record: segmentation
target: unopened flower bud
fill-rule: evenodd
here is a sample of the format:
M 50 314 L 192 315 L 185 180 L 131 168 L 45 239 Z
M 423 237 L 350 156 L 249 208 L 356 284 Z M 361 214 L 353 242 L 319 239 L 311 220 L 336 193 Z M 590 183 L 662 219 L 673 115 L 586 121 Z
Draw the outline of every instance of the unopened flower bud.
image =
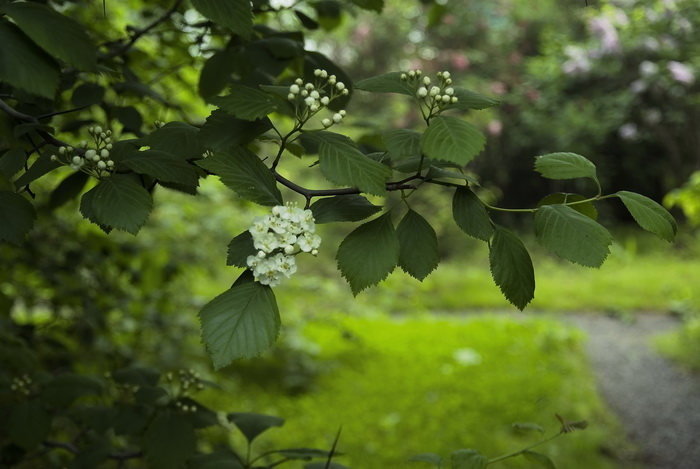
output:
M 79 156 L 74 156 L 72 159 L 73 164 L 78 165 L 82 164 L 83 163 L 83 159 Z
M 336 85 L 335 84 L 337 90 L 342 91 L 344 88 L 345 90 L 345 84 L 342 82 L 337 82 Z
M 341 116 L 345 117 L 346 115 L 346 111 L 344 109 L 342 109 L 338 112 Z
M 54 154 L 52 154 L 50 158 L 52 162 L 58 162 L 58 157 Z
M 343 117 L 341 114 L 337 113 L 333 115 L 333 120 L 335 123 L 339 123 L 342 121 Z
M 62 146 L 60 146 L 58 152 L 62 155 L 66 153 L 66 147 Z
M 322 105 L 326 106 L 327 105 L 329 104 L 330 100 L 331 99 L 327 96 L 323 96 L 320 101 Z
M 330 119 L 326 118 L 321 121 L 322 125 L 326 128 L 330 127 L 332 123 Z
M 314 90 L 312 92 L 311 90 L 310 96 L 315 99 L 319 99 L 320 97 L 318 91 Z
M 106 149 L 106 148 L 101 150 L 100 155 L 101 158 L 105 159 L 109 157 L 109 150 Z
M 417 95 L 420 97 L 425 97 L 428 95 L 428 91 L 427 88 L 423 87 L 420 87 L 417 92 Z
M 289 89 L 290 93 L 294 94 L 298 94 L 300 91 L 299 85 L 295 84 L 292 84 Z
M 100 169 L 106 169 L 107 166 L 105 162 L 104 161 L 101 161 L 97 162 L 97 168 Z
M 451 103 L 454 104 L 458 102 L 458 98 L 456 96 L 452 96 L 454 97 L 451 97 Z
M 425 86 L 426 86 L 430 85 L 431 81 L 429 77 L 427 77 L 427 76 L 423 78 L 423 82 Z

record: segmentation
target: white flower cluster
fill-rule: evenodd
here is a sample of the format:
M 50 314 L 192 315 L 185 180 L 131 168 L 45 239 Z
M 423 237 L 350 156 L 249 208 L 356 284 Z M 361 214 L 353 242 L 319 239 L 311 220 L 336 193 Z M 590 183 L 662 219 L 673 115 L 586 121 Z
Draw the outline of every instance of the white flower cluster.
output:
M 296 104 L 298 113 L 298 120 L 303 121 L 307 120 L 312 116 L 338 97 L 348 95 L 349 91 L 344 83 L 337 80 L 336 75 L 329 75 L 326 70 L 317 69 L 313 71 L 316 78 L 316 83 L 305 83 L 301 78 L 297 78 L 293 84 L 289 87 L 288 99 Z M 330 119 L 323 119 L 322 123 L 325 128 L 327 128 L 342 121 L 346 114 L 345 110 L 341 110 Z
M 82 141 L 79 145 L 80 149 L 76 151 L 71 146 L 63 146 L 59 147 L 58 155 L 55 154 L 51 156 L 51 160 L 69 166 L 74 170 L 80 170 L 99 179 L 109 177 L 114 169 L 114 163 L 110 157 L 110 151 L 112 148 L 111 130 L 104 130 L 99 126 L 94 127 L 90 127 L 89 131 L 93 137 L 95 144 L 95 149 L 88 149 L 88 141 Z
M 283 206 L 274 206 L 270 215 L 254 218 L 253 223 L 249 230 L 253 238 L 254 247 L 258 250 L 257 255 L 248 256 L 247 265 L 253 272 L 255 280 L 265 285 L 274 286 L 279 284 L 283 276 L 288 278 L 297 271 L 295 255 L 301 252 L 306 252 L 316 256 L 322 239 L 315 232 L 315 225 L 312 211 L 289 205 Z
M 427 76 L 422 76 L 422 70 L 413 70 L 401 74 L 400 79 L 413 84 L 416 88 L 416 95 L 426 103 L 430 109 L 437 107 L 439 108 L 449 104 L 454 104 L 458 102 L 458 98 L 455 94 L 455 90 L 451 87 L 452 81 L 450 72 L 446 71 L 437 72 L 438 84 L 431 86 L 431 79 Z
M 16 392 L 25 396 L 29 396 L 31 392 L 32 379 L 26 374 L 21 377 L 15 377 L 12 379 L 11 390 Z

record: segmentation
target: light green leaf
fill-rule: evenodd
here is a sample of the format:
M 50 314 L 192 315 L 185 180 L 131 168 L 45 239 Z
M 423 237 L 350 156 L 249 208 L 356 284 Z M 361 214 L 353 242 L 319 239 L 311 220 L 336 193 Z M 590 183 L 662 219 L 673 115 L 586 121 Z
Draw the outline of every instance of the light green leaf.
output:
M 419 132 L 407 129 L 396 129 L 383 133 L 382 139 L 388 150 L 390 158 L 394 161 L 414 157 L 420 157 L 421 154 L 420 143 L 421 134 Z
M 483 134 L 469 123 L 458 118 L 446 116 L 437 116 L 432 119 L 428 128 L 423 134 L 420 141 L 420 147 L 427 156 L 433 159 L 443 160 L 456 163 L 463 166 L 470 162 L 484 148 L 486 140 Z
M 257 251 L 254 246 L 251 231 L 246 230 L 235 237 L 229 242 L 227 256 L 227 265 L 231 265 L 246 268 L 247 266 L 247 260 L 248 256 L 255 255 Z
M 30 37 L 34 42 L 52 56 L 57 57 L 80 70 L 89 71 L 97 71 L 96 55 L 97 51 L 83 26 L 72 19 L 53 10 L 42 4 L 31 2 L 15 2 L 3 5 L 0 9 L 12 19 L 26 35 Z
M 537 157 L 535 161 L 535 170 L 540 173 L 543 177 L 551 179 L 557 179 L 590 178 L 598 182 L 595 165 L 591 161 L 580 155 L 573 153 L 559 152 L 561 153 L 553 153 Z
M 458 99 L 458 103 L 450 104 L 450 108 L 454 108 L 466 110 L 480 110 L 495 106 L 501 103 L 499 101 L 472 91 L 457 87 L 454 87 L 454 94 Z
M 369 78 L 362 80 L 355 84 L 355 88 L 360 90 L 377 93 L 396 93 L 411 96 L 415 96 L 416 92 L 416 87 L 401 79 L 401 74 L 405 72 L 390 72 L 385 74 Z
M 138 183 L 126 176 L 115 174 L 103 180 L 86 194 L 92 194 L 91 203 L 92 213 L 99 224 L 126 231 L 135 235 L 145 223 L 152 208 L 152 198 L 149 192 Z
M 0 173 L 4 174 L 9 179 L 10 179 L 23 168 L 27 161 L 27 154 L 23 148 L 19 147 L 15 147 L 10 149 L 1 155 L 0 156 Z
M 146 150 L 142 151 L 134 151 L 128 154 L 128 156 L 122 160 L 120 164 L 140 174 L 146 174 L 160 181 L 191 185 L 197 186 L 199 178 L 193 167 L 184 160 L 164 151 L 158 150 Z
M 203 307 L 199 314 L 202 327 L 202 339 L 210 353 L 215 369 L 220 369 L 237 359 L 250 357 L 258 355 L 270 347 L 278 336 L 280 325 L 280 317 L 274 294 L 271 288 L 258 282 L 249 282 L 237 285 L 218 296 Z
M 282 195 L 277 187 L 274 176 L 261 160 L 253 153 L 245 147 L 234 147 L 229 150 L 217 152 L 203 160 L 196 162 L 199 166 L 218 175 L 226 186 L 233 190 L 241 197 L 261 205 L 273 206 L 283 204 Z
M 279 417 L 261 414 L 242 412 L 238 412 L 234 413 L 230 413 L 226 416 L 230 422 L 234 423 L 243 434 L 248 442 L 251 443 L 261 434 L 273 427 L 281 427 L 284 423 L 284 419 Z
M 33 450 L 48 436 L 51 424 L 51 416 L 40 401 L 36 399 L 33 399 L 20 402 L 12 406 L 4 426 L 6 429 L 10 441 L 28 451 Z
M 216 23 L 224 26 L 245 39 L 249 39 L 253 29 L 253 17 L 251 9 L 251 4 L 249 0 L 229 0 L 225 1 L 217 0 L 192 0 L 192 5 L 203 15 Z
M 514 233 L 496 224 L 494 236 L 490 245 L 489 259 L 491 272 L 494 280 L 508 301 L 522 311 L 534 297 L 535 283 L 534 268 L 529 254 L 525 246 Z
M 493 236 L 494 230 L 489 216 L 484 205 L 478 197 L 467 187 L 460 187 L 455 190 L 452 205 L 453 218 L 458 226 L 468 235 L 481 240 L 487 241 Z
M 538 208 L 544 205 L 563 204 L 588 200 L 585 196 L 579 194 L 567 193 L 554 193 L 544 197 L 538 204 Z M 598 216 L 598 211 L 591 201 L 587 201 L 589 202 L 577 203 L 568 206 L 594 220 L 597 220 Z
M 158 469 L 171 469 L 184 468 L 188 458 L 194 454 L 196 447 L 196 437 L 194 428 L 187 415 L 175 412 L 168 409 L 158 413 L 148 426 L 143 439 L 143 444 L 146 460 L 151 468 Z
M 449 170 L 432 165 L 431 164 L 425 176 L 425 181 L 427 182 L 432 180 L 441 179 L 460 179 L 465 181 L 471 184 L 476 186 L 480 186 L 480 185 L 477 179 L 471 176 L 460 171 Z
M 27 234 L 32 229 L 36 216 L 36 212 L 31 202 L 26 199 L 21 195 L 11 191 L 0 190 L 0 241 L 5 241 L 17 245 L 22 245 Z
M 380 211 L 382 207 L 374 205 L 364 197 L 355 194 L 322 198 L 319 199 L 310 206 L 316 224 L 320 224 L 332 222 L 353 222 L 360 221 Z
M 399 266 L 407 273 L 421 281 L 431 273 L 438 266 L 440 259 L 437 236 L 432 226 L 423 217 L 410 208 L 397 227 L 396 231 L 400 244 Z
M 671 214 L 661 205 L 647 197 L 637 193 L 626 191 L 621 191 L 614 194 L 621 199 L 624 204 L 639 226 L 661 238 L 671 242 L 674 240 L 677 232 L 677 225 L 675 220 Z
M 316 131 L 307 134 L 320 142 L 319 149 L 320 169 L 324 176 L 331 182 L 341 185 L 356 187 L 363 192 L 376 195 L 382 195 L 386 193 L 385 183 L 392 171 L 386 166 L 369 158 L 358 150 L 352 140 L 345 136 L 325 131 Z
M 439 468 L 442 463 L 442 457 L 437 454 L 433 453 L 423 453 L 416 455 L 409 458 L 408 461 L 413 462 L 425 462 L 433 464 Z
M 218 109 L 213 111 L 206 120 L 199 133 L 200 138 L 206 147 L 215 150 L 223 150 L 232 146 L 239 146 L 248 143 L 272 128 L 272 122 L 267 118 L 251 121 L 243 120 L 229 114 L 222 110 Z
M 375 285 L 386 278 L 393 270 L 398 263 L 400 252 L 400 243 L 390 218 L 390 212 L 360 226 L 353 231 L 341 242 L 336 257 L 339 269 L 344 277 L 348 282 L 354 295 L 370 286 Z
M 240 85 L 232 85 L 229 95 L 220 96 L 216 96 L 209 99 L 210 103 L 241 119 L 250 120 L 258 119 L 266 116 L 272 112 L 278 110 L 278 100 L 275 95 L 263 91 L 258 89 Z
M 487 458 L 475 450 L 469 449 L 461 449 L 451 453 L 451 459 L 452 469 L 485 469 L 488 465 L 488 458 Z
M 604 227 L 588 217 L 565 205 L 546 205 L 539 208 L 535 216 L 535 229 L 538 242 L 548 250 L 572 262 L 591 267 L 600 267 L 609 253 L 609 247 L 612 242 L 612 236 Z
M 202 158 L 204 152 L 204 148 L 198 137 L 199 129 L 187 123 L 174 121 L 167 123 L 149 134 L 147 138 L 148 145 L 153 150 L 159 150 L 174 155 L 179 158 L 185 160 L 197 159 Z
M 539 467 L 547 469 L 556 469 L 556 467 L 549 457 L 543 454 L 531 451 L 525 451 L 521 453 L 524 458 L 531 462 L 535 463 Z
M 29 93 L 49 99 L 53 99 L 59 85 L 60 77 L 60 71 L 57 63 L 47 54 L 37 46 L 14 25 L 0 21 L 0 44 L 2 44 L 2 54 L 0 54 L 0 80 Z

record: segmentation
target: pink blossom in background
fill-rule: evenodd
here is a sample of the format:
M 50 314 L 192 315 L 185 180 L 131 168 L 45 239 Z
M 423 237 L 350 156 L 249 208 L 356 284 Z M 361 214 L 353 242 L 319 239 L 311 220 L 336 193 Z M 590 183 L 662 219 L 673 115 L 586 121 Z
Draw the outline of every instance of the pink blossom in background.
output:
M 689 85 L 694 84 L 695 78 L 694 74 L 691 68 L 684 64 L 680 62 L 674 61 L 668 61 L 667 67 L 671 74 L 674 79 L 679 82 L 685 84 Z
M 494 136 L 498 136 L 502 133 L 503 127 L 503 123 L 499 120 L 493 120 L 491 121 L 490 121 L 487 127 L 487 131 L 490 135 Z
M 506 93 L 507 91 L 506 85 L 502 82 L 501 82 L 496 81 L 491 83 L 491 90 L 494 94 L 498 95 L 502 95 Z
M 591 19 L 589 26 L 591 30 L 601 41 L 601 45 L 599 52 L 603 55 L 614 54 L 620 52 L 622 48 L 616 28 L 608 18 L 604 17 L 598 17 Z
M 452 65 L 453 69 L 458 70 L 463 70 L 467 69 L 470 65 L 470 61 L 465 55 L 461 54 L 454 54 L 451 58 Z

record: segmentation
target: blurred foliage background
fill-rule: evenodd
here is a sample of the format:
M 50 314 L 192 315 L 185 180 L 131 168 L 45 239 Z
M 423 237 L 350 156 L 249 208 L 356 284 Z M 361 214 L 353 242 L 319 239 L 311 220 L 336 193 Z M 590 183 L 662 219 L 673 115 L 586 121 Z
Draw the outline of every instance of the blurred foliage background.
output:
M 554 431 L 553 412 L 591 421 L 591 430 L 556 441 L 544 450 L 565 468 L 632 467 L 633 449 L 623 442 L 618 424 L 598 396 L 582 348 L 585 336 L 556 319 L 563 312 L 635 315 L 650 311 L 679 315 L 686 322 L 681 332 L 665 338 L 659 348 L 698 370 L 700 261 L 696 229 L 700 220 L 700 51 L 700 4 L 694 0 L 607 0 L 598 2 L 539 0 L 445 1 L 387 0 L 384 13 L 325 10 L 331 3 L 299 4 L 298 9 L 318 18 L 319 29 L 307 32 L 306 47 L 327 54 L 355 80 L 398 69 L 450 70 L 454 81 L 500 100 L 501 106 L 467 116 L 490 138 L 485 151 L 469 169 L 480 176 L 483 196 L 507 208 L 535 205 L 548 190 L 592 191 L 587 182 L 563 184 L 534 177 L 532 157 L 554 151 L 576 151 L 595 162 L 608 190 L 635 190 L 675 208 L 686 223 L 676 246 L 628 232 L 621 207 L 601 208 L 601 215 L 619 236 L 611 257 L 599 272 L 578 268 L 545 256 L 530 239 L 537 275 L 537 297 L 524 316 L 511 310 L 490 279 L 486 250 L 450 224 L 450 200 L 429 192 L 420 202 L 440 225 L 441 253 L 448 262 L 422 284 L 397 272 L 379 287 L 353 298 L 334 267 L 334 249 L 353 226 L 321 228 L 324 244 L 316 264 L 300 266 L 300 273 L 279 292 L 285 330 L 277 347 L 262 357 L 244 361 L 214 376 L 199 340 L 195 312 L 234 280 L 239 272 L 224 266 L 226 245 L 260 211 L 209 180 L 196 199 L 180 193 L 157 192 L 156 210 L 138 239 L 112 232 L 108 237 L 81 220 L 74 205 L 45 196 L 39 224 L 22 250 L 0 245 L 4 268 L 0 269 L 0 362 L 19 337 L 34 351 L 46 371 L 69 370 L 93 375 L 135 363 L 164 369 L 195 368 L 220 385 L 205 396 L 212 407 L 276 414 L 287 418 L 290 431 L 274 433 L 260 445 L 283 444 L 329 446 L 339 425 L 343 425 L 340 447 L 350 467 L 404 467 L 409 456 L 427 451 L 445 454 L 460 447 L 476 447 L 493 457 L 531 442 L 509 426 L 515 421 L 534 421 Z M 121 88 L 64 84 L 66 107 L 105 103 L 66 118 L 65 132 L 77 116 L 82 123 L 112 121 L 121 137 L 138 136 L 154 121 L 182 120 L 200 126 L 208 110 L 198 95 L 212 85 L 206 64 L 229 47 L 195 28 L 201 17 L 192 9 L 143 39 L 120 71 L 126 78 Z M 91 34 L 104 42 L 114 41 L 125 28 L 157 18 L 170 2 L 120 2 L 98 2 L 59 2 L 73 15 L 92 24 Z M 403 100 L 356 94 L 348 108 L 349 130 L 368 150 L 382 145 L 375 129 L 420 123 Z M 297 26 L 300 16 L 282 7 L 294 2 L 279 1 L 282 11 L 259 16 L 271 27 Z M 37 196 L 54 189 L 70 173 L 58 171 Z M 202 444 L 214 444 L 220 436 L 206 434 Z M 529 467 L 515 460 L 501 467 Z

